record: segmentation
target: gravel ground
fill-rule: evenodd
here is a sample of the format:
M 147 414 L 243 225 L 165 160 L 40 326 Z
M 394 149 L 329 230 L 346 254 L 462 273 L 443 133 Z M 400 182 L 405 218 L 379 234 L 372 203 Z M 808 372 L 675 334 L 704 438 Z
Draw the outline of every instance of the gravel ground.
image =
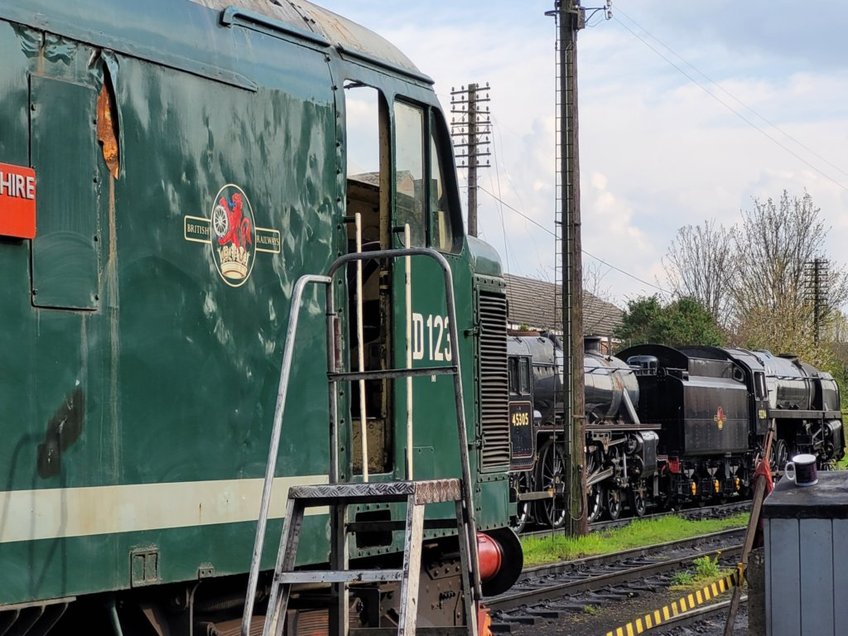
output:
M 511 633 L 517 636 L 549 636 L 558 635 L 581 636 L 603 636 L 608 632 L 676 600 L 683 595 L 679 592 L 669 592 L 666 588 L 655 591 L 647 589 L 638 593 L 631 593 L 630 597 L 610 600 L 598 599 L 592 610 L 582 610 L 578 607 L 556 619 L 537 618 L 533 625 L 513 625 Z M 726 615 L 721 618 L 703 622 L 693 626 L 650 630 L 651 635 L 686 636 L 694 635 L 719 636 L 723 634 Z M 744 604 L 740 606 L 734 626 L 734 634 L 747 635 L 747 609 Z M 726 593 L 719 600 L 726 600 L 730 599 L 730 594 Z M 587 604 L 592 605 L 591 597 Z

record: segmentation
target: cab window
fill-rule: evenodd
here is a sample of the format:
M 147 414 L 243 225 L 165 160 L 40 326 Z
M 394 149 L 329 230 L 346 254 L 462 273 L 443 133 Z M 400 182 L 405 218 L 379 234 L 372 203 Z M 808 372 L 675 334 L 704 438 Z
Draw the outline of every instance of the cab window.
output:
M 395 150 L 394 157 L 396 205 L 395 221 L 399 231 L 407 223 L 411 228 L 411 247 L 430 246 L 444 252 L 456 251 L 457 226 L 450 196 L 454 183 L 451 177 L 453 171 L 452 158 L 446 127 L 438 112 L 429 108 L 396 100 L 394 107 Z
M 396 102 L 394 107 L 395 119 L 395 171 L 396 219 L 399 227 L 409 223 L 411 234 L 411 247 L 427 246 L 427 226 L 425 212 L 424 171 L 424 113 L 422 109 L 402 102 Z
M 508 365 L 508 378 L 509 392 L 513 394 L 518 394 L 519 392 L 518 370 L 519 360 L 518 358 L 509 358 Z
M 525 395 L 530 393 L 530 358 L 524 358 L 520 360 L 519 373 L 519 380 L 520 392 Z
M 430 142 L 430 161 L 431 165 L 430 196 L 430 208 L 432 212 L 433 236 L 432 244 L 436 249 L 446 252 L 454 251 L 454 234 L 452 218 L 447 191 L 446 175 L 450 166 L 443 165 L 451 156 L 450 152 L 440 152 L 440 147 L 436 134 L 437 124 L 434 116 L 431 127 Z

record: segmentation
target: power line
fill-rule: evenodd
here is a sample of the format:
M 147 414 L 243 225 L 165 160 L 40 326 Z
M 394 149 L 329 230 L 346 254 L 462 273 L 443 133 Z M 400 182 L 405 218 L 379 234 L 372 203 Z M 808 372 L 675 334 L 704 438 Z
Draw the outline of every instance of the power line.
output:
M 678 53 L 669 45 L 660 39 L 640 24 L 631 16 L 617 7 L 617 13 L 622 14 L 638 28 L 645 32 L 648 36 L 666 49 L 682 62 L 714 86 L 720 91 L 728 96 L 745 109 L 760 119 L 770 127 L 774 129 L 818 159 L 848 178 L 848 172 L 814 150 L 748 105 L 730 91 L 714 80 Z
M 582 253 L 610 268 L 628 277 L 641 283 L 671 296 L 673 293 L 657 285 L 644 280 L 590 253 L 586 249 L 581 249 Z M 513 207 L 483 187 L 478 185 L 479 189 L 488 195 L 500 204 L 538 227 L 552 236 L 556 237 L 555 233 L 519 210 Z
M 792 150 L 772 135 L 718 96 L 706 86 L 681 67 L 637 33 L 621 20 L 616 21 L 632 35 L 702 90 L 747 124 L 759 132 L 768 139 L 833 184 L 842 189 L 848 191 L 848 187 L 825 173 L 812 163 Z M 753 109 L 746 107 L 754 113 Z
M 678 59 L 746 110 L 752 113 L 768 125 L 821 161 L 848 178 L 848 171 L 844 170 L 826 157 L 822 156 L 799 139 L 784 130 L 779 126 L 758 112 L 709 76 L 696 66 L 687 60 L 670 46 L 656 36 L 623 11 L 618 11 L 625 15 L 631 22 L 667 49 Z

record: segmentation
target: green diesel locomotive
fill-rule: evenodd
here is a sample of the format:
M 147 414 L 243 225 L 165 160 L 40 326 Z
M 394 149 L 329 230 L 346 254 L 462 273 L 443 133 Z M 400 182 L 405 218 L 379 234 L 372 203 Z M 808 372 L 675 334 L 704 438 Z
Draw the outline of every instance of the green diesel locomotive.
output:
M 404 503 L 376 496 L 378 484 L 460 484 L 459 507 L 448 501 L 427 507 L 419 567 L 397 579 L 347 586 L 343 576 L 285 587 L 287 634 L 393 627 L 404 612 L 402 587 L 416 578 L 418 615 L 402 625 L 467 630 L 478 622 L 464 599 L 510 586 L 522 557 L 508 527 L 510 442 L 507 415 L 506 300 L 498 257 L 490 247 L 464 235 L 449 133 L 430 81 L 395 47 L 370 31 L 306 1 L 204 0 L 94 1 L 0 0 L 0 262 L 4 353 L 0 381 L 0 624 L 15 633 L 224 634 L 258 630 L 275 581 L 272 577 L 288 491 L 321 484 L 361 485 L 368 497 L 352 498 L 337 528 L 332 521 L 338 499 L 306 510 L 298 531 L 297 570 L 383 570 L 409 562 Z M 334 271 L 328 283 L 304 286 L 300 307 L 291 302 L 302 275 L 324 276 Z M 278 444 L 272 444 L 276 412 L 282 425 Z M 269 525 L 256 523 L 265 498 Z M 462 568 L 479 541 L 481 558 Z M 485 536 L 462 541 L 469 526 Z M 255 546 L 259 546 L 253 580 L 248 581 Z

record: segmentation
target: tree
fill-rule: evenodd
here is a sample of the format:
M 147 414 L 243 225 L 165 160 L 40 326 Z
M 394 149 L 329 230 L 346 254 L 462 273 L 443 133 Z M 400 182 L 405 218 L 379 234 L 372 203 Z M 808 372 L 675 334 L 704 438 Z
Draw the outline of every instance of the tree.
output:
M 785 190 L 778 201 L 754 199 L 754 209 L 743 211 L 741 231 L 736 233 L 734 241 L 737 254 L 733 292 L 737 334 L 741 342 L 752 348 L 769 348 L 778 353 L 794 353 L 814 362 L 822 356 L 815 342 L 813 306 L 809 299 L 805 277 L 805 265 L 818 258 L 829 228 L 824 225 L 810 195 L 806 191 L 802 197 L 792 196 Z M 848 287 L 844 270 L 837 267 L 830 267 L 828 293 L 824 309 L 824 328 L 828 317 L 837 315 L 836 309 L 848 300 Z
M 622 317 L 622 323 L 615 331 L 615 337 L 624 342 L 626 346 L 651 342 L 659 342 L 658 335 L 666 330 L 662 305 L 657 295 L 648 297 L 643 297 L 628 301 L 627 308 Z
M 657 295 L 649 297 L 643 297 L 628 302 L 628 307 L 624 314 L 621 325 L 616 331 L 616 337 L 625 342 L 627 346 L 645 343 L 658 343 L 672 346 L 693 345 L 721 345 L 724 341 L 723 333 L 710 312 L 695 298 L 682 298 L 663 306 Z
M 711 219 L 702 225 L 681 227 L 672 241 L 663 260 L 669 286 L 676 297 L 681 298 L 689 297 L 697 300 L 708 310 L 718 324 L 729 325 L 728 309 L 731 298 L 731 286 L 733 281 L 735 248 L 730 231 Z

